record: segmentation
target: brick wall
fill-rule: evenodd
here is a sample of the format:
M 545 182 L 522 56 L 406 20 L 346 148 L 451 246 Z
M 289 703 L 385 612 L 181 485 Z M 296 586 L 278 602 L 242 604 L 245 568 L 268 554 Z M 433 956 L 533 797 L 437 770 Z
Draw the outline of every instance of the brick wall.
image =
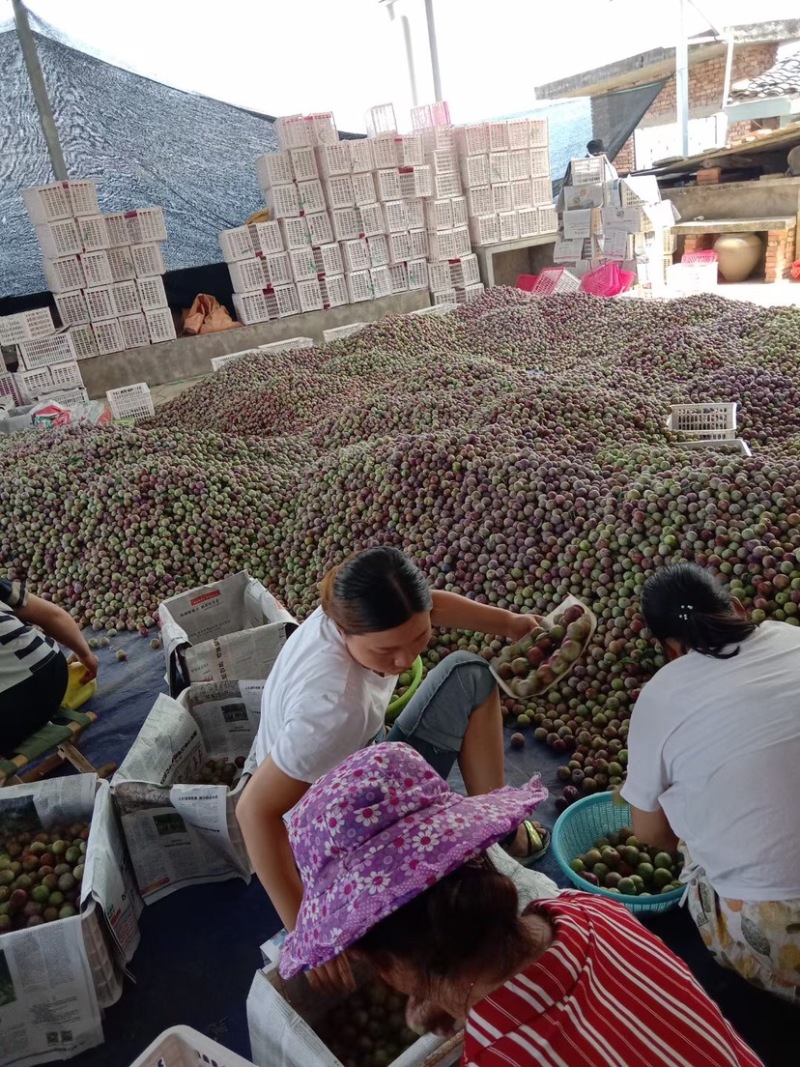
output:
M 634 140 L 632 135 L 625 143 L 613 161 L 612 161 L 620 175 L 625 174 L 635 169 L 635 161 Z
M 792 225 L 789 229 L 771 230 L 760 236 L 767 238 L 763 266 L 757 266 L 752 277 L 757 278 L 763 273 L 764 281 L 769 283 L 789 279 L 791 275 L 791 265 L 794 258 L 796 227 Z M 687 235 L 684 240 L 683 254 L 712 249 L 717 236 L 714 232 L 709 234 Z

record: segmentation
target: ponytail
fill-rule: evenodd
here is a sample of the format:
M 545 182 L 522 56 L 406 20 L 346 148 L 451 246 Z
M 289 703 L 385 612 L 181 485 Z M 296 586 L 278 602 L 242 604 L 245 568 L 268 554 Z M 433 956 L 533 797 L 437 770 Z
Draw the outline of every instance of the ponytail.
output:
M 415 614 L 432 611 L 431 593 L 425 577 L 416 565 L 398 549 L 388 546 L 368 549 L 352 556 L 339 566 L 328 571 L 320 584 L 321 605 L 325 614 L 334 621 L 345 634 L 354 635 L 382 632 L 401 626 Z

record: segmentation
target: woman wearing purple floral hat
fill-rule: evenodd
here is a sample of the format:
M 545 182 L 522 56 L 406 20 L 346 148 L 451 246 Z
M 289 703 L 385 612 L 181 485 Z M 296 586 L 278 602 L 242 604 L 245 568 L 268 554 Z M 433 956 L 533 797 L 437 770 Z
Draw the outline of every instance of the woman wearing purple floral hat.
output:
M 526 817 L 548 795 L 536 779 L 520 789 L 504 787 L 482 796 L 461 797 L 416 752 L 405 744 L 379 744 L 356 753 L 312 785 L 289 818 L 289 836 L 305 890 L 295 929 L 284 941 L 279 967 L 284 979 L 347 954 L 367 961 L 383 980 L 408 997 L 407 1021 L 413 1028 L 452 1034 L 464 1026 L 464 1067 L 595 1067 L 600 1063 L 615 1067 L 759 1067 L 760 1061 L 733 1030 L 684 965 L 622 905 L 597 896 L 570 891 L 521 909 L 514 884 L 494 867 L 485 850 Z

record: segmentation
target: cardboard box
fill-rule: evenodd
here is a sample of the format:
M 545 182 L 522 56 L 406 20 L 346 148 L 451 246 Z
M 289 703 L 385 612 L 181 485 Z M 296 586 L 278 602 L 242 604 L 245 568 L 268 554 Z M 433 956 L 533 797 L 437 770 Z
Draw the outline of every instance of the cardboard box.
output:
M 577 238 L 588 238 L 592 235 L 593 219 L 593 211 L 591 207 L 577 209 L 564 212 L 562 222 L 564 237 L 567 242 Z
M 563 186 L 559 197 L 558 206 L 559 211 L 569 211 L 579 209 L 603 207 L 606 203 L 603 183 L 591 183 L 593 184 Z
M 584 238 L 578 238 L 569 240 L 557 240 L 554 245 L 553 260 L 556 264 L 573 263 L 582 257 L 584 242 Z

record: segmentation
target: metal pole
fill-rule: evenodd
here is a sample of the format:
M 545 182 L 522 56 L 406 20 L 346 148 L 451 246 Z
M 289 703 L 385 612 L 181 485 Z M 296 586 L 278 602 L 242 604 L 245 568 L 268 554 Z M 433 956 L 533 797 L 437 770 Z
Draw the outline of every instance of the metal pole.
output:
M 675 74 L 676 88 L 677 120 L 679 132 L 679 154 L 685 158 L 689 156 L 689 104 L 688 81 L 689 68 L 688 63 L 688 41 L 686 31 L 686 0 L 678 0 L 678 38 L 676 46 L 676 69 Z
M 425 0 L 425 6 L 428 34 L 430 56 L 434 91 L 434 97 L 436 102 L 442 101 L 443 97 L 442 90 L 436 36 L 435 22 L 433 8 L 433 0 Z
M 731 87 L 733 56 L 734 52 L 734 32 L 732 29 L 728 31 L 727 40 L 727 45 L 726 60 L 722 98 L 722 108 L 724 109 L 727 105 Z
M 409 19 L 405 16 L 401 16 L 401 22 L 404 39 L 408 71 L 410 83 L 413 107 L 417 107 L 419 103 L 412 42 Z
M 61 181 L 67 180 L 68 176 L 55 122 L 28 17 L 27 11 L 21 0 L 12 0 L 16 28 L 41 126 L 44 135 L 51 164 L 56 180 Z

